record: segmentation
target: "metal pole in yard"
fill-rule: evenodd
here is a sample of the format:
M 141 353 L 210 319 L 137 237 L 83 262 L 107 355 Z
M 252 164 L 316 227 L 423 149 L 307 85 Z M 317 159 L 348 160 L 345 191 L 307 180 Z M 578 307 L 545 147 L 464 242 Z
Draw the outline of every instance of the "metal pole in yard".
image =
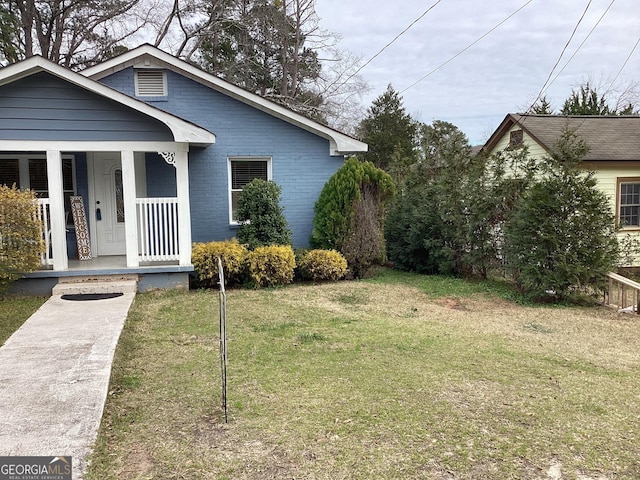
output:
M 224 284 L 224 275 L 222 263 L 220 257 L 218 257 L 219 281 L 220 288 L 219 295 L 219 303 L 220 311 L 219 315 L 220 335 L 220 358 L 221 366 L 222 388 L 222 405 L 224 412 L 225 423 L 228 423 L 227 404 L 227 377 L 226 373 L 227 361 L 227 350 L 226 327 L 226 296 Z

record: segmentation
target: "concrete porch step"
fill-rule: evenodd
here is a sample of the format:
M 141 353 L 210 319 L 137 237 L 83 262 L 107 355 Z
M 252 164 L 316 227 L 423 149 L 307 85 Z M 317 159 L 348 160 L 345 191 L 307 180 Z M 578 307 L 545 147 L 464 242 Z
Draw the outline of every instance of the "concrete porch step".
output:
M 123 293 L 137 293 L 138 279 L 137 275 L 106 275 L 104 276 L 80 277 L 66 277 L 60 280 L 58 284 L 53 287 L 52 291 L 52 295 L 67 295 L 90 294 Z

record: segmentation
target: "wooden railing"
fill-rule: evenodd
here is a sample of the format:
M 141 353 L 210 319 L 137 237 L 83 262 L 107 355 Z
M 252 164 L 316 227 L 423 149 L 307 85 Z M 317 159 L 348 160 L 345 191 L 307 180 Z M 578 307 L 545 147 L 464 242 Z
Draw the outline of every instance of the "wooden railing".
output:
M 177 198 L 172 197 L 168 198 L 136 198 L 136 203 L 138 231 L 138 244 L 139 260 L 144 261 L 172 261 L 179 260 L 178 213 L 178 207 Z M 46 267 L 53 265 L 51 242 L 51 232 L 50 203 L 48 198 L 41 198 L 37 200 L 36 217 L 40 226 L 40 233 L 44 247 L 41 256 L 41 266 Z
M 162 198 L 137 198 L 136 203 L 138 230 L 138 244 L 139 260 L 144 261 L 168 261 L 179 260 L 178 213 L 178 200 L 174 197 L 166 197 Z
M 41 266 L 47 267 L 48 266 L 53 265 L 52 251 L 51 246 L 51 231 L 50 208 L 50 202 L 48 198 L 39 198 L 37 201 L 36 216 L 40 229 L 40 233 L 43 243 L 43 249 L 40 260 Z
M 640 301 L 640 284 L 621 275 L 612 273 L 607 274 L 609 284 L 604 301 L 605 305 L 611 306 L 616 308 L 620 311 L 627 311 L 638 314 L 639 313 L 638 305 Z

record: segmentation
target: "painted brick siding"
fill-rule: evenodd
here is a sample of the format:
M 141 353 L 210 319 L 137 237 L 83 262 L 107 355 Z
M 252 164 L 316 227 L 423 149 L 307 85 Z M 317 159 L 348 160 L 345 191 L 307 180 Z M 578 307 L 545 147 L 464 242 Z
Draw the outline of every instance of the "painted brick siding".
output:
M 146 169 L 147 193 L 148 197 L 176 197 L 177 191 L 174 167 L 166 163 L 162 157 L 156 153 L 146 153 L 145 159 Z
M 282 189 L 282 203 L 285 215 L 293 232 L 293 240 L 296 247 L 307 246 L 313 223 L 313 208 L 322 188 L 328 179 L 343 164 L 343 157 L 333 157 L 329 155 L 329 141 L 251 107 L 173 72 L 167 72 L 168 97 L 161 101 L 149 101 L 152 105 L 195 123 L 215 133 L 217 143 L 207 148 L 191 148 L 189 165 L 193 240 L 198 242 L 228 239 L 235 235 L 236 229 L 229 224 L 229 203 L 227 158 L 233 156 L 267 156 L 272 158 L 273 179 Z M 134 75 L 131 67 L 105 78 L 103 82 L 130 95 L 134 94 Z M 149 181 L 161 185 L 161 175 L 173 173 L 154 168 L 147 157 L 147 173 Z M 149 185 L 149 197 L 154 192 Z

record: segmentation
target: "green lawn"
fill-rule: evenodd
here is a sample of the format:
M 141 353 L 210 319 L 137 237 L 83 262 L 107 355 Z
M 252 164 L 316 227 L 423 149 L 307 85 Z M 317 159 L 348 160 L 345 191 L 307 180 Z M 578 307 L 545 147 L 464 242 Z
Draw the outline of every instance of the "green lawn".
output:
M 640 479 L 640 321 L 605 308 L 521 306 L 505 299 L 511 294 L 502 286 L 387 271 L 373 280 L 261 290 L 228 291 L 228 378 L 229 424 L 224 423 L 221 409 L 217 294 L 211 291 L 161 292 L 137 295 L 118 347 L 107 405 L 89 473 L 89 479 L 508 479 L 562 478 L 567 479 Z
M 0 297 L 0 345 L 3 345 L 10 336 L 46 301 L 46 298 L 40 297 Z

